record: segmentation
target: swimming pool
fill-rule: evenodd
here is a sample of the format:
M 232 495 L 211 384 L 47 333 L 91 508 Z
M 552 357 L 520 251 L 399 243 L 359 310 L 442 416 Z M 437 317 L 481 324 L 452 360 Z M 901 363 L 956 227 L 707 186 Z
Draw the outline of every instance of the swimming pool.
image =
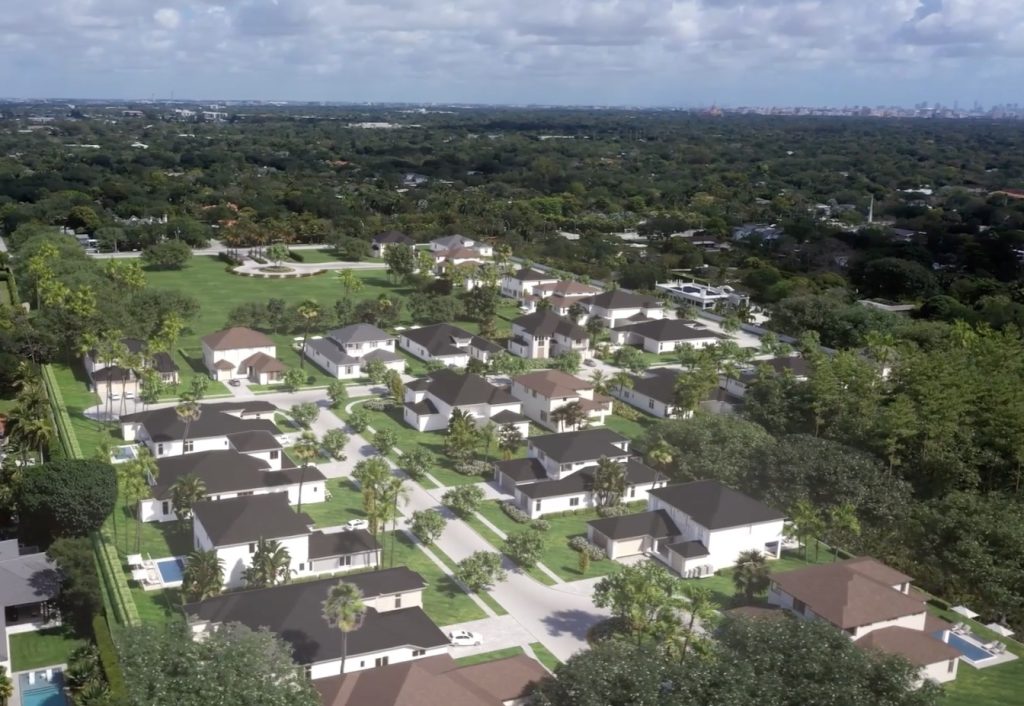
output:
M 183 579 L 184 562 L 178 558 L 173 558 L 156 562 L 159 571 L 164 584 L 180 583 Z
M 21 706 L 67 706 L 68 702 L 63 691 L 63 678 L 60 670 L 53 670 L 52 679 L 47 680 L 45 671 L 35 671 L 34 683 L 29 684 L 29 673 L 19 674 L 19 686 Z
M 965 639 L 956 633 L 950 632 L 948 639 L 949 644 L 963 654 L 966 659 L 972 662 L 979 662 L 991 658 L 994 654 L 977 645 Z M 942 639 L 941 633 L 937 636 Z

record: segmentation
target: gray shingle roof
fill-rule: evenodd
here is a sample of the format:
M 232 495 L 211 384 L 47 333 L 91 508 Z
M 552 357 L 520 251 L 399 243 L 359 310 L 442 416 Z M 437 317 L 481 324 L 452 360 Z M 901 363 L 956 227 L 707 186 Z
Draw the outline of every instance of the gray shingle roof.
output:
M 151 491 L 155 499 L 169 499 L 170 489 L 180 477 L 193 473 L 203 480 L 208 495 L 232 492 L 278 487 L 299 482 L 300 469 L 295 468 L 278 471 L 270 470 L 269 465 L 266 461 L 231 450 L 222 450 L 160 458 L 157 462 L 159 472 L 156 484 Z M 308 467 L 302 481 L 309 482 L 325 479 L 317 467 Z
M 268 419 L 242 419 L 227 413 L 224 409 L 237 411 L 241 405 L 230 406 L 213 404 L 202 404 L 200 417 L 189 425 L 189 437 L 194 439 L 218 436 L 225 436 L 242 432 L 263 431 L 276 435 L 279 431 L 274 422 Z M 184 435 L 185 425 L 179 418 L 173 406 L 159 409 L 121 416 L 121 421 L 142 424 L 153 441 L 158 442 L 181 440 Z M 271 411 L 277 408 L 267 403 L 261 403 L 269 405 Z M 261 408 L 257 410 L 255 406 L 253 411 L 265 411 Z
M 468 345 L 481 350 L 492 353 L 502 351 L 501 347 L 488 340 L 472 334 L 458 327 L 443 323 L 405 330 L 401 335 L 425 348 L 431 356 L 439 357 L 468 354 L 468 350 L 464 347 L 457 347 L 453 340 L 468 341 Z
M 595 461 L 602 457 L 619 457 L 628 453 L 615 445 L 629 440 L 625 437 L 607 428 L 592 429 L 533 437 L 528 440 L 531 446 L 542 451 L 558 463 L 567 463 L 587 461 Z
M 472 373 L 457 373 L 451 370 L 445 369 L 430 374 L 426 391 L 432 395 L 452 406 L 463 405 L 490 404 L 494 405 L 518 403 L 506 389 L 495 386 L 479 375 Z
M 393 336 L 375 326 L 365 323 L 355 324 L 332 330 L 327 333 L 327 337 L 343 345 L 349 343 L 359 343 L 375 341 L 385 341 L 393 338 Z
M 497 470 L 515 482 L 520 483 L 539 480 L 548 478 L 547 473 L 540 461 L 534 458 L 522 458 L 496 462 L 494 465 Z
M 311 533 L 308 540 L 309 558 L 314 559 L 319 559 L 336 556 L 341 556 L 380 550 L 381 546 L 369 531 L 361 529 L 354 530 L 326 533 L 318 531 Z
M 661 302 L 656 298 L 637 294 L 620 289 L 615 289 L 581 300 L 588 304 L 592 304 L 608 310 L 627 308 L 656 308 L 661 307 Z
M 675 536 L 681 533 L 667 512 L 663 510 L 658 510 L 615 517 L 602 518 L 588 521 L 588 525 L 610 539 L 615 540 L 629 539 L 646 536 L 650 536 L 654 538 L 663 538 Z
M 583 340 L 589 337 L 586 330 L 569 319 L 558 315 L 551 311 L 540 311 L 517 318 L 513 322 L 513 326 L 519 326 L 526 332 L 535 337 L 542 337 L 549 338 L 557 334 L 576 340 Z
M 675 383 L 680 371 L 666 368 L 655 368 L 646 376 L 630 376 L 633 382 L 633 390 L 659 402 L 670 405 L 675 405 Z
M 539 499 L 586 493 L 592 489 L 596 472 L 596 466 L 590 466 L 575 472 L 561 479 L 542 480 L 517 486 L 518 490 L 530 499 Z M 657 472 L 638 461 L 631 460 L 627 463 L 626 472 L 626 481 L 628 486 L 653 482 L 657 476 Z
M 659 342 L 670 341 L 681 341 L 705 339 L 711 338 L 724 340 L 728 338 L 712 331 L 694 328 L 677 319 L 657 319 L 619 326 L 615 330 L 633 333 Z
M 275 493 L 247 496 L 217 501 L 202 501 L 193 507 L 194 518 L 200 522 L 215 546 L 221 546 L 254 542 L 260 539 L 275 539 L 309 534 L 308 518 L 295 512 L 288 503 L 287 493 Z
M 709 530 L 714 530 L 780 520 L 784 519 L 784 514 L 751 497 L 713 480 L 701 480 L 654 489 L 649 493 L 685 513 L 695 521 Z

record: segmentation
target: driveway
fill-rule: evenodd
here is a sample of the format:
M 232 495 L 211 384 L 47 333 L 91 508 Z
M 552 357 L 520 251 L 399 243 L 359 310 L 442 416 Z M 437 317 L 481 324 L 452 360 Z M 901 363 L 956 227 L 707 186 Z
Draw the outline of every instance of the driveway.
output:
M 453 658 L 458 658 L 530 644 L 535 641 L 532 634 L 528 631 L 511 615 L 504 615 L 445 626 L 441 629 L 446 633 L 456 630 L 466 630 L 479 634 L 482 638 L 482 644 L 478 646 L 453 646 L 450 651 Z

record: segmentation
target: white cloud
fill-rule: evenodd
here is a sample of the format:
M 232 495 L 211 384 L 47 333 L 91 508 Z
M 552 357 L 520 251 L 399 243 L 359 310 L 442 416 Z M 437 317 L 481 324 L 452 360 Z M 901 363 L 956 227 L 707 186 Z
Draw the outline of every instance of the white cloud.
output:
M 159 8 L 154 14 L 154 20 L 165 29 L 176 29 L 180 24 L 181 20 L 181 16 L 179 12 L 172 8 Z
M 937 89 L 954 72 L 970 76 L 982 45 L 989 60 L 1005 65 L 1005 78 L 1017 77 L 1024 48 L 1024 4 L 1016 0 L 588 0 L 214 0 L 177 0 L 171 8 L 165 0 L 37 0 L 16 4 L 0 17 L 0 84 L 44 86 L 50 81 L 90 85 L 75 78 L 88 76 L 98 82 L 115 70 L 128 77 L 137 67 L 147 70 L 144 94 L 174 90 L 180 94 L 199 89 L 206 95 L 275 95 L 282 89 L 304 91 L 303 97 L 348 98 L 378 97 L 387 88 L 391 98 L 429 98 L 416 91 L 456 86 L 468 100 L 475 90 L 493 100 L 495 90 L 519 91 L 508 99 L 557 100 L 564 92 L 587 86 L 629 93 L 638 85 L 706 85 L 742 81 L 744 76 L 784 75 L 783 84 L 798 85 L 812 72 L 830 75 L 832 83 L 871 71 L 893 87 L 901 75 L 929 76 Z M 47 36 L 70 34 L 97 50 L 82 56 L 73 43 L 26 55 L 25 49 Z M 152 73 L 161 66 L 166 78 Z

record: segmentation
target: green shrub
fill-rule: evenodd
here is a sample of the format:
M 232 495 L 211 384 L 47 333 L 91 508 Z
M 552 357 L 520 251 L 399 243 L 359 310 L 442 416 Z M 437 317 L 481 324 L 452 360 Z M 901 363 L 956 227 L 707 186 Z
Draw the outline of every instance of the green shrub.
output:
M 101 664 L 108 683 L 112 702 L 117 703 L 127 702 L 127 692 L 125 678 L 120 666 L 119 658 L 107 623 L 103 616 L 97 614 L 92 621 L 94 637 L 99 654 Z
M 305 262 L 304 255 L 300 251 L 294 250 L 288 250 L 288 257 L 294 261 L 301 263 Z
M 511 501 L 506 501 L 499 504 L 502 511 L 512 520 L 520 524 L 525 524 L 530 521 L 530 517 Z

